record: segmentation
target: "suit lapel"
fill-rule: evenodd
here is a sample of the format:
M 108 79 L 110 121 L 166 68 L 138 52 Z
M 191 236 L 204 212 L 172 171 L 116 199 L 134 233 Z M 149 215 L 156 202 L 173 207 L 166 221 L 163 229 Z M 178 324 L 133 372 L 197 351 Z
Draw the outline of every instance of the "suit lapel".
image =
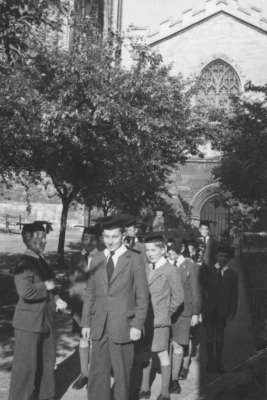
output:
M 111 285 L 118 276 L 123 270 L 128 263 L 131 256 L 129 251 L 127 251 L 119 257 L 113 273 L 110 280 L 109 284 Z
M 148 265 L 147 264 L 147 269 L 148 285 L 150 286 L 155 280 L 163 275 L 164 275 L 164 268 L 166 264 L 165 262 L 165 264 L 158 268 L 153 272 L 150 269 Z
M 108 290 L 108 285 L 107 272 L 106 267 L 107 261 L 105 256 L 103 252 L 102 251 L 99 255 L 99 259 L 95 266 L 93 266 L 93 269 L 99 269 L 99 273 L 101 274 L 106 290 Z

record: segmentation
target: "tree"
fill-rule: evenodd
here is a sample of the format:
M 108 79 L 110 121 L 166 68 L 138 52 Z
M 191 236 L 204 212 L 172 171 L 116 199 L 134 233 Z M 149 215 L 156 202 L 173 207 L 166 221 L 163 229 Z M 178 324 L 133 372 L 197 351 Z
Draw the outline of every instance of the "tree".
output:
M 103 39 L 92 27 L 86 18 L 80 20 L 80 26 L 76 27 L 76 32 L 71 53 L 47 48 L 38 48 L 35 56 L 26 57 L 25 63 L 15 66 L 12 73 L 6 78 L 0 75 L 0 81 L 3 95 L 0 100 L 0 120 L 2 144 L 0 151 L 0 166 L 4 174 L 10 171 L 18 174 L 26 171 L 35 179 L 41 180 L 44 172 L 50 177 L 62 202 L 62 211 L 58 253 L 63 259 L 65 234 L 69 204 L 76 199 L 82 197 L 88 206 L 104 204 L 105 206 L 138 212 L 141 207 L 155 201 L 159 194 L 166 191 L 165 183 L 171 168 L 185 161 L 188 154 L 196 152 L 201 131 L 196 120 L 192 120 L 190 94 L 184 81 L 179 77 L 172 76 L 170 68 L 164 65 L 161 57 L 140 44 L 133 44 L 134 63 L 128 70 L 122 67 L 117 58 L 122 40 L 112 35 Z
M 244 94 L 234 99 L 233 108 L 227 116 L 226 113 L 217 125 L 215 141 L 217 147 L 222 153 L 222 157 L 220 165 L 214 171 L 215 177 L 219 179 L 225 189 L 232 194 L 234 207 L 239 209 L 238 216 L 243 214 L 246 219 L 249 213 L 252 217 L 248 219 L 255 220 L 255 212 L 267 204 L 267 86 L 259 87 L 248 84 Z M 237 208 L 237 200 L 240 204 Z

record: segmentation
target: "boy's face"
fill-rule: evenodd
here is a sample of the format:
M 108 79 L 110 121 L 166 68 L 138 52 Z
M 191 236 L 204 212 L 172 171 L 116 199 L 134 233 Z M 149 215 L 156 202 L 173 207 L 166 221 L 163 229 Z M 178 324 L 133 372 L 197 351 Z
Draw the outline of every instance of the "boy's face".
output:
M 115 229 L 106 230 L 106 228 L 103 232 L 103 241 L 107 249 L 111 251 L 115 251 L 122 245 L 124 236 L 122 230 L 119 228 L 113 228 Z
M 97 248 L 97 240 L 95 236 L 89 233 L 85 233 L 82 237 L 82 245 L 85 250 L 89 252 L 96 248 Z
M 200 233 L 202 237 L 207 237 L 209 234 L 209 227 L 206 225 L 201 225 L 199 229 Z
M 191 257 L 196 255 L 196 248 L 192 245 L 189 244 L 188 246 L 188 250 Z
M 225 267 L 228 263 L 230 258 L 228 253 L 222 252 L 218 252 L 217 257 L 216 256 L 217 260 L 217 261 L 221 268 Z
M 34 232 L 31 237 L 28 241 L 28 247 L 34 252 L 39 255 L 43 253 L 45 249 L 46 243 L 46 233 L 42 231 L 36 231 L 38 232 Z
M 136 227 L 134 226 L 130 226 L 126 228 L 126 236 L 133 237 L 135 237 L 137 235 L 137 231 L 138 231 Z
M 158 245 L 154 243 L 145 243 L 145 249 L 147 258 L 150 263 L 157 263 L 160 259 L 165 253 L 165 248 Z
M 170 249 L 168 252 L 168 258 L 172 261 L 176 261 L 178 259 L 178 255 L 174 250 Z

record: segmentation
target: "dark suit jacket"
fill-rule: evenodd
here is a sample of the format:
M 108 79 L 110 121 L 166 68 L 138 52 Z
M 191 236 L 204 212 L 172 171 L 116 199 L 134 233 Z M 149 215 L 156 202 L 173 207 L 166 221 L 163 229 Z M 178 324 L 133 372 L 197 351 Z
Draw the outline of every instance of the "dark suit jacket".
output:
M 26 331 L 40 333 L 52 328 L 53 312 L 55 309 L 55 305 L 53 293 L 47 291 L 44 281 L 49 279 L 53 279 L 54 275 L 49 266 L 44 264 L 46 263 L 33 257 L 26 255 L 24 255 L 15 270 L 15 284 L 19 299 L 19 300 L 16 306 L 13 321 L 13 325 L 15 329 L 20 329 Z
M 130 327 L 134 327 L 138 329 L 142 330 L 147 313 L 148 303 L 148 289 L 144 265 L 141 256 L 134 251 L 128 249 L 125 253 L 120 256 L 118 260 L 109 284 L 108 284 L 106 267 L 107 261 L 104 252 L 100 252 L 93 258 L 90 269 L 90 275 L 85 295 L 82 318 L 82 327 L 91 327 L 91 335 L 93 340 L 99 340 L 104 332 L 105 325 L 108 320 L 108 332 L 113 341 L 117 343 L 128 343 L 130 340 Z
M 203 315 L 204 319 L 208 319 L 212 314 L 213 316 L 215 312 L 218 317 L 225 319 L 234 316 L 236 312 L 238 304 L 238 281 L 237 274 L 230 268 L 227 269 L 220 280 L 218 278 L 218 273 L 216 267 L 208 267 L 204 266 L 201 271 L 201 281 L 203 289 Z
M 197 265 L 192 261 L 190 259 L 186 258 L 184 262 L 180 266 L 178 270 L 181 276 L 181 279 L 184 291 L 184 308 L 182 314 L 184 316 L 191 317 L 192 315 L 196 315 L 200 314 L 201 308 L 201 292 L 199 278 L 199 269 Z
M 215 264 L 216 260 L 217 243 L 215 239 L 211 236 L 210 236 L 207 242 L 206 244 L 205 242 L 205 248 L 203 256 L 203 263 L 207 266 L 211 267 Z

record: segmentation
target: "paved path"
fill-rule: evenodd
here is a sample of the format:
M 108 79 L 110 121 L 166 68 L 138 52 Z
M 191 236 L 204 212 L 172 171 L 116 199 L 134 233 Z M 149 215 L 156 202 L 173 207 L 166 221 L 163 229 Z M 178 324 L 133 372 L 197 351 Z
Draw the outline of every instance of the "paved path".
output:
M 231 370 L 241 364 L 254 353 L 252 337 L 252 329 L 245 288 L 244 279 L 241 268 L 237 260 L 232 267 L 237 271 L 239 278 L 239 305 L 236 317 L 228 326 L 226 330 L 226 342 L 224 354 L 224 360 L 226 369 Z M 202 328 L 202 339 L 200 347 L 200 355 L 192 361 L 189 375 L 187 380 L 181 382 L 183 392 L 179 395 L 173 395 L 171 400 L 196 400 L 200 397 L 199 394 L 200 389 L 213 382 L 221 378 L 215 375 L 207 375 L 204 368 L 205 364 L 204 338 L 205 332 Z M 76 355 L 72 355 L 70 360 L 65 360 L 66 365 L 60 365 L 60 375 L 64 376 L 64 370 L 68 371 L 68 375 L 69 383 L 65 378 L 65 393 L 60 398 L 63 400 L 86 400 L 86 390 L 75 391 L 71 388 L 72 380 L 78 373 L 78 361 Z M 151 400 L 156 400 L 160 390 L 160 375 L 156 374 L 155 378 L 152 385 L 152 393 Z M 68 369 L 71 368 L 73 373 Z

